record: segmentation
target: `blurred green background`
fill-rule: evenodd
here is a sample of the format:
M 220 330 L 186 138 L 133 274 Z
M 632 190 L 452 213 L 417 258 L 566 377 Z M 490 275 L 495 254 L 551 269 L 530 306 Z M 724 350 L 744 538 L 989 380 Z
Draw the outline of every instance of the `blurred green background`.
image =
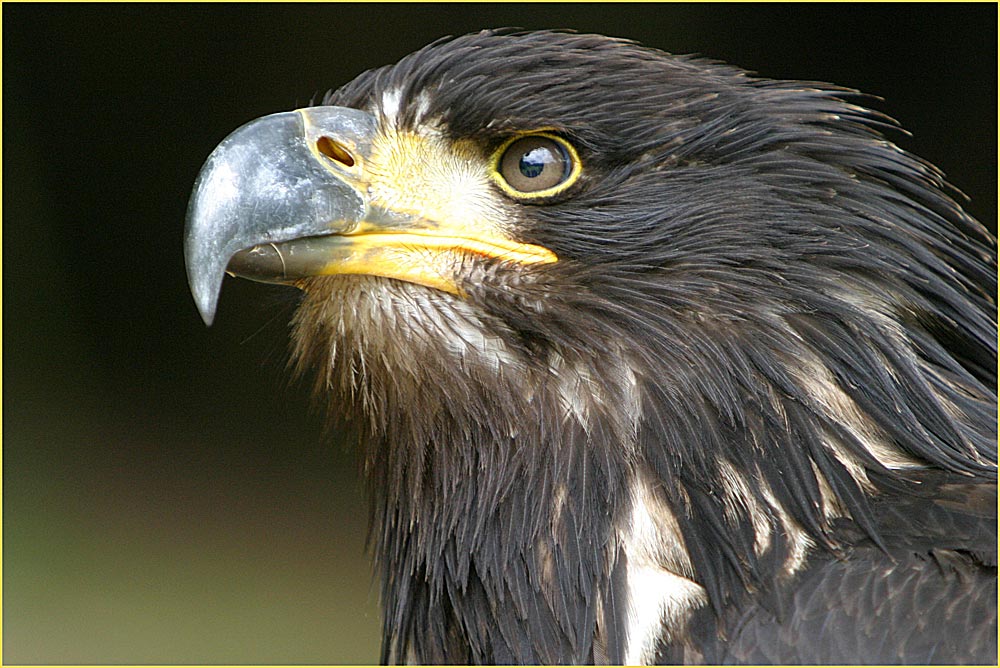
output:
M 286 380 L 286 325 L 297 298 L 293 290 L 227 280 L 214 327 L 204 328 L 187 291 L 180 245 L 189 189 L 205 157 L 224 136 L 248 119 L 300 106 L 370 67 L 386 64 L 437 37 L 496 26 L 564 27 L 628 37 L 671 52 L 696 52 L 774 77 L 832 81 L 885 97 L 878 105 L 915 134 L 899 143 L 937 164 L 972 198 L 969 211 L 996 228 L 996 5 L 449 5 L 3 5 L 3 382 L 3 663 L 369 663 L 378 659 L 378 602 L 364 548 L 366 508 L 353 455 L 325 430 L 303 387 Z

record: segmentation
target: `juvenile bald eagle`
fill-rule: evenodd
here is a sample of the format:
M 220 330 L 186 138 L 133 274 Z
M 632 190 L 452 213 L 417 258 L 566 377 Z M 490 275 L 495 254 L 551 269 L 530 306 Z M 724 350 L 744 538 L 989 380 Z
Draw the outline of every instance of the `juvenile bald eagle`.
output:
M 489 31 L 434 43 L 390 66 L 367 72 L 312 107 L 260 118 L 232 133 L 208 159 L 191 199 L 185 249 L 191 287 L 205 321 L 211 322 L 224 272 L 297 286 L 304 295 L 290 326 L 297 369 L 316 378 L 316 393 L 358 438 L 370 495 L 372 535 L 384 607 L 383 661 L 431 663 L 893 663 L 996 662 L 996 259 L 994 239 L 952 200 L 937 169 L 892 145 L 879 131 L 890 120 L 851 103 L 852 91 L 821 84 L 757 79 L 729 66 L 589 34 Z

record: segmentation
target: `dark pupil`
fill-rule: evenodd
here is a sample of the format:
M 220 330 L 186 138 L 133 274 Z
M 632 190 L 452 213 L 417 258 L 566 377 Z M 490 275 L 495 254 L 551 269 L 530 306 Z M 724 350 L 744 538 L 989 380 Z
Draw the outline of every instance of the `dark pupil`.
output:
M 548 148 L 542 147 L 538 147 L 526 153 L 522 156 L 519 162 L 519 169 L 522 175 L 528 178 L 534 178 L 541 175 L 547 165 L 553 162 L 553 157 L 552 153 Z

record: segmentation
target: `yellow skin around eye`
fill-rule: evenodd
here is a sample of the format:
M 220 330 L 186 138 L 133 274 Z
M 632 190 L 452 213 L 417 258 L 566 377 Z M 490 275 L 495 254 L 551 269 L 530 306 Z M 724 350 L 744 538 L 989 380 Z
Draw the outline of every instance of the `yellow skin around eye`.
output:
M 374 207 L 400 214 L 400 222 L 387 226 L 383 220 L 362 221 L 351 231 L 337 236 L 330 249 L 329 260 L 316 275 L 364 274 L 394 278 L 460 295 L 463 268 L 468 254 L 496 259 L 518 265 L 555 262 L 559 259 L 549 249 L 517 241 L 515 230 L 508 226 L 514 204 L 493 187 L 495 163 L 485 160 L 480 148 L 471 142 L 451 142 L 432 130 L 420 132 L 400 131 L 388 128 L 375 135 L 369 155 L 349 169 L 352 184 L 366 192 L 370 204 Z
M 582 171 L 582 164 L 578 154 L 571 144 L 559 136 L 543 130 L 515 135 L 500 145 L 491 158 L 492 171 L 491 176 L 496 184 L 508 195 L 519 200 L 527 200 L 551 197 L 564 191 L 575 183 Z M 526 192 L 515 189 L 506 181 L 501 172 L 501 166 L 504 155 L 507 150 L 513 143 L 527 137 L 544 137 L 560 145 L 566 150 L 571 162 L 570 172 L 566 179 L 552 187 L 530 192 Z
M 481 153 L 470 143 L 450 142 L 434 132 L 404 132 L 389 129 L 375 138 L 365 172 L 369 195 L 374 203 L 402 213 L 414 215 L 434 226 L 447 226 L 456 231 L 460 228 L 479 235 L 486 234 L 505 236 L 508 231 L 496 223 L 504 220 L 505 203 L 490 186 L 490 177 L 482 162 Z

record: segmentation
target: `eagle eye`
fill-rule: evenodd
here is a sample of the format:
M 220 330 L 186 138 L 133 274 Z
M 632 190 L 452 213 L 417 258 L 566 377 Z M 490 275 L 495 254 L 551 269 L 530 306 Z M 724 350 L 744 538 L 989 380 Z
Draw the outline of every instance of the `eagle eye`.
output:
M 504 143 L 496 153 L 494 172 L 494 177 L 505 192 L 518 199 L 548 197 L 563 191 L 573 183 L 579 175 L 580 169 L 579 158 L 571 145 L 560 137 L 543 133 L 533 134 L 516 137 Z

